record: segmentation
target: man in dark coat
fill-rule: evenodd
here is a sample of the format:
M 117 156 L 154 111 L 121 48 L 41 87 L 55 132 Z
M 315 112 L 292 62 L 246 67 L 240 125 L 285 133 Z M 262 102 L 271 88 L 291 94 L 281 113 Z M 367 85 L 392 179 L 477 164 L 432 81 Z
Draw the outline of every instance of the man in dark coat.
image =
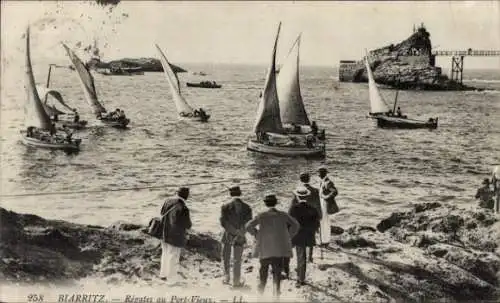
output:
M 313 247 L 315 244 L 315 234 L 319 227 L 319 214 L 313 206 L 309 205 L 307 199 L 311 194 L 309 190 L 305 187 L 304 187 L 295 191 L 295 199 L 299 202 L 291 205 L 289 212 L 290 216 L 296 219 L 300 225 L 299 231 L 292 239 L 292 245 L 296 248 L 297 264 L 297 273 L 298 277 L 296 286 L 299 287 L 305 284 L 306 268 L 306 247 Z
M 318 189 L 314 187 L 309 184 L 310 180 L 310 175 L 307 173 L 303 173 L 299 176 L 301 184 L 298 188 L 304 187 L 308 190 L 309 194 L 305 197 L 306 203 L 314 208 L 318 213 L 318 217 L 320 221 L 322 218 L 322 211 L 320 199 L 320 193 Z M 309 262 L 313 263 L 313 244 L 309 248 Z M 292 205 L 297 204 L 298 200 L 294 194 L 292 201 Z M 319 225 L 318 228 L 319 230 Z
M 241 194 L 240 186 L 236 186 L 229 189 L 230 196 L 233 197 L 231 201 L 221 207 L 221 214 L 220 221 L 221 225 L 224 229 L 222 240 L 222 257 L 224 268 L 225 277 L 224 278 L 224 284 L 229 284 L 230 280 L 230 268 L 231 250 L 233 250 L 234 259 L 233 262 L 233 287 L 239 287 L 243 285 L 240 280 L 242 255 L 244 246 L 246 244 L 245 229 L 245 224 L 252 219 L 252 211 L 249 205 L 245 203 L 239 198 Z
M 162 251 L 160 277 L 165 280 L 176 279 L 179 264 L 181 251 L 187 241 L 186 235 L 188 229 L 190 229 L 192 225 L 189 212 L 185 202 L 189 196 L 189 188 L 185 187 L 181 187 L 177 192 L 177 196 L 170 199 L 165 202 L 161 210 L 163 231 L 163 238 L 161 242 Z
M 268 275 L 269 267 L 272 266 L 273 278 L 273 292 L 276 297 L 280 295 L 281 274 L 283 265 L 283 258 L 291 257 L 292 253 L 292 248 L 291 239 L 297 232 L 299 228 L 299 223 L 293 218 L 285 212 L 279 211 L 274 207 L 279 203 L 275 195 L 266 195 L 264 201 L 269 210 L 259 214 L 253 219 L 247 223 L 246 228 L 248 232 L 256 237 L 256 245 L 254 255 L 260 259 L 260 264 L 259 277 L 260 281 L 258 289 L 261 294 L 264 291 Z M 258 230 L 255 226 L 259 226 Z

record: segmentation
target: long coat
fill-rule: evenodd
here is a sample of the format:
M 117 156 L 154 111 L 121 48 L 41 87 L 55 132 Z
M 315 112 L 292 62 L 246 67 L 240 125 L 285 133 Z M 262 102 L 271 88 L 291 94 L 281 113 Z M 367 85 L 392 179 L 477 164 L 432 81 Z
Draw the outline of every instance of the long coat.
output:
M 161 210 L 163 231 L 163 241 L 174 246 L 179 247 L 184 247 L 187 241 L 186 236 L 187 230 L 191 228 L 192 224 L 190 217 L 189 210 L 185 204 L 184 200 L 179 197 L 175 197 L 166 201 L 163 206 Z M 169 213 L 165 215 L 168 211 Z
M 320 194 L 319 189 L 318 189 L 314 187 L 309 184 L 304 183 L 303 186 L 308 189 L 310 193 L 305 199 L 310 206 L 314 207 L 317 211 L 319 215 L 319 219 L 321 220 L 322 216 L 322 212 L 320 198 Z M 300 203 L 299 202 L 295 196 L 295 194 L 292 200 L 292 205 L 296 204 Z
M 292 246 L 291 239 L 298 231 L 299 227 L 299 223 L 293 218 L 285 212 L 279 211 L 273 208 L 260 214 L 246 224 L 246 228 L 248 232 L 256 237 L 256 246 L 254 252 L 254 257 L 258 257 L 260 259 L 264 259 L 274 257 L 292 257 Z M 256 226 L 260 226 L 257 230 Z
M 221 207 L 221 215 L 220 220 L 221 226 L 225 229 L 222 238 L 222 242 L 226 244 L 243 245 L 246 243 L 246 237 L 237 234 L 238 231 L 245 231 L 245 224 L 252 219 L 252 210 L 249 205 L 245 203 L 238 198 L 234 198 L 232 201 L 226 204 Z
M 338 192 L 332 180 L 330 180 L 327 175 L 320 183 L 320 198 L 322 198 L 326 202 L 329 212 L 327 213 L 332 214 L 337 213 L 339 210 L 338 206 L 335 200 L 336 195 L 337 196 Z
M 300 226 L 298 233 L 292 238 L 292 246 L 306 246 L 310 247 L 315 245 L 315 234 L 320 225 L 320 221 L 319 216 L 317 211 L 314 207 L 310 205 L 306 202 L 292 205 L 289 211 L 290 216 L 296 219 Z

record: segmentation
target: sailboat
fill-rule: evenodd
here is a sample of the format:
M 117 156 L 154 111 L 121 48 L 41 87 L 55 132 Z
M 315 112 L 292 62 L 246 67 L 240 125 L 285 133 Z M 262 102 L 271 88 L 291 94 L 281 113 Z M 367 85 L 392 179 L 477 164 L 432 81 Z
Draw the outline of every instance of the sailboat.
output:
M 37 90 L 40 96 L 44 99 L 43 104 L 44 108 L 51 119 L 54 122 L 72 129 L 83 129 L 87 125 L 87 121 L 83 120 L 77 120 L 73 119 L 67 120 L 63 120 L 59 119 L 59 115 L 69 115 L 69 112 L 64 112 L 59 110 L 53 105 L 48 104 L 49 96 L 56 100 L 64 107 L 71 112 L 76 113 L 76 109 L 72 108 L 67 104 L 65 102 L 60 92 L 51 88 L 50 87 L 50 83 L 52 67 L 61 67 L 54 64 L 50 64 L 49 67 L 46 85 L 45 87 L 39 86 Z
M 289 133 L 293 133 L 317 135 L 317 127 L 315 123 L 311 124 L 306 111 L 300 89 L 299 74 L 299 52 L 301 37 L 301 35 L 299 35 L 289 52 L 287 57 L 281 66 L 279 74 L 277 78 L 277 93 L 279 101 L 280 113 L 281 120 L 285 128 Z M 324 139 L 324 130 L 319 138 Z
M 126 128 L 130 121 L 128 118 L 122 117 L 118 117 L 114 116 L 115 112 L 110 113 L 106 115 L 102 115 L 107 112 L 103 105 L 98 101 L 98 99 L 93 77 L 90 72 L 86 65 L 78 58 L 78 56 L 63 43 L 62 45 L 65 49 L 72 63 L 78 74 L 82 88 L 84 92 L 85 96 L 87 102 L 91 107 L 98 120 L 104 125 L 113 127 L 118 128 Z
M 377 120 L 377 126 L 381 128 L 410 129 L 418 129 L 423 128 L 436 129 L 438 124 L 438 118 L 430 118 L 426 121 L 406 118 L 408 116 L 399 115 L 394 115 L 394 109 L 396 108 L 398 92 L 396 94 L 393 110 L 391 110 L 380 94 L 368 61 L 368 54 L 365 58 L 365 63 L 368 76 L 370 107 L 371 111 L 369 112 L 370 117 Z
M 276 85 L 276 51 L 281 25 L 280 21 L 278 28 L 273 48 L 270 66 L 267 72 L 265 84 L 257 112 L 257 116 L 254 128 L 254 132 L 257 138 L 249 138 L 247 145 L 247 150 L 263 153 L 284 156 L 325 157 L 325 144 L 321 142 L 317 142 L 303 135 L 294 135 L 287 133 L 282 124 L 280 112 L 280 107 Z
M 26 109 L 27 117 L 30 122 L 24 135 L 23 133 L 22 141 L 25 145 L 43 148 L 54 149 L 60 149 L 68 151 L 78 151 L 80 148 L 81 139 L 71 139 L 71 135 L 58 133 L 50 118 L 45 110 L 36 88 L 35 80 L 33 74 L 30 53 L 30 30 L 28 26 L 26 33 L 26 63 L 25 67 L 26 79 L 26 86 L 27 100 Z
M 175 104 L 176 109 L 180 118 L 183 119 L 190 119 L 203 122 L 207 122 L 211 115 L 206 114 L 202 109 L 198 110 L 194 110 L 187 102 L 181 93 L 180 87 L 180 83 L 176 73 L 173 70 L 171 66 L 164 53 L 156 43 L 155 45 L 160 55 L 160 59 L 166 79 L 169 84 L 171 93 Z

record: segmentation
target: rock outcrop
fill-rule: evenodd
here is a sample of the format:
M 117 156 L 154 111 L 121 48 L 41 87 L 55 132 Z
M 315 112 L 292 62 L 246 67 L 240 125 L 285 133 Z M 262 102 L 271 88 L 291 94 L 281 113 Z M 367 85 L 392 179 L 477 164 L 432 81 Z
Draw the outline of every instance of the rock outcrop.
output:
M 91 68 L 110 68 L 112 67 L 116 69 L 120 68 L 124 69 L 129 68 L 135 68 L 140 67 L 140 70 L 146 72 L 163 72 L 163 68 L 159 59 L 153 58 L 125 58 L 108 62 L 104 62 L 97 58 L 91 58 L 86 64 Z M 172 68 L 175 73 L 183 73 L 188 71 L 180 67 L 173 64 L 170 64 Z
M 450 80 L 447 76 L 442 74 L 442 69 L 435 66 L 435 57 L 432 53 L 432 47 L 430 37 L 430 33 L 422 26 L 417 30 L 407 39 L 396 45 L 392 44 L 369 52 L 369 58 L 370 66 L 373 72 L 375 80 L 378 84 L 386 85 L 400 89 L 446 90 L 477 90 L 475 88 L 464 85 L 456 81 Z M 364 59 L 359 61 L 341 61 L 339 72 L 339 81 L 362 82 L 368 82 Z
M 354 302 L 383 302 L 396 301 L 415 302 L 445 300 L 500 300 L 500 222 L 491 211 L 480 209 L 463 209 L 438 203 L 417 204 L 408 212 L 394 213 L 374 227 L 357 225 L 345 228 L 332 226 L 332 241 L 328 247 L 315 250 L 314 263 L 308 265 L 307 285 L 297 290 L 289 279 L 283 282 L 283 293 L 292 294 L 296 300 Z M 145 234 L 143 226 L 122 222 L 118 222 L 106 228 L 44 219 L 34 215 L 19 214 L 0 208 L 0 258 L 1 280 L 16 282 L 64 281 L 86 277 L 102 278 L 108 283 L 139 280 L 162 284 L 157 278 L 161 249 L 157 240 Z M 220 260 L 220 245 L 214 236 L 209 234 L 191 233 L 183 255 L 181 271 L 186 287 L 213 287 L 222 276 Z M 256 292 L 258 261 L 250 257 L 251 250 L 249 246 L 243 261 L 244 276 L 250 288 L 246 293 Z M 292 268 L 296 262 L 292 259 Z

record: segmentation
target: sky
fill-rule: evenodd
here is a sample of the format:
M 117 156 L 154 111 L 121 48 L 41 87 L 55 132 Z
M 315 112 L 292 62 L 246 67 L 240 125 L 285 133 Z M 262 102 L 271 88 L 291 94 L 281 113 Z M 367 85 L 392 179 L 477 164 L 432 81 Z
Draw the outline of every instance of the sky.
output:
M 201 2 L 149 1 L 122 1 L 110 13 L 109 8 L 98 7 L 91 1 L 81 2 L 65 1 L 61 2 L 41 1 L 1 1 L 2 62 L 15 60 L 23 54 L 24 48 L 22 36 L 27 24 L 40 24 L 40 18 L 56 18 L 57 29 L 32 25 L 33 52 L 46 57 L 63 57 L 64 53 L 58 42 L 67 41 L 90 43 L 93 37 L 97 37 L 105 60 L 127 57 L 158 57 L 153 43 L 158 43 L 165 51 L 170 62 L 178 63 L 215 63 L 268 64 L 278 21 L 283 22 L 278 47 L 278 60 L 286 55 L 298 34 L 302 32 L 301 51 L 301 64 L 308 65 L 336 66 L 341 59 L 361 59 L 365 49 L 373 49 L 400 42 L 412 33 L 413 25 L 423 22 L 430 33 L 434 49 L 500 49 L 500 1 L 368 2 L 310 2 L 306 1 L 286 2 L 247 2 L 205 1 Z M 467 58 L 465 67 L 490 68 L 500 68 L 500 58 Z M 449 66 L 450 58 L 438 58 L 438 64 Z

